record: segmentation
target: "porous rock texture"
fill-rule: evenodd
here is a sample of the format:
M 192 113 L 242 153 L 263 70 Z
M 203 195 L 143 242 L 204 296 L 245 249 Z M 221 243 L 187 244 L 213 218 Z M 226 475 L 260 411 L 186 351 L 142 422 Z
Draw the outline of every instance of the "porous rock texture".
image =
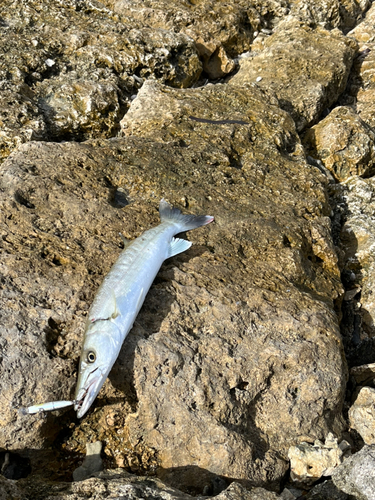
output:
M 3 0 L 0 6 L 1 29 L 0 48 L 1 57 L 0 64 L 0 160 L 7 157 L 11 151 L 25 141 L 46 139 L 81 140 L 93 137 L 110 137 L 115 135 L 119 120 L 128 108 L 131 96 L 136 93 L 142 79 L 153 76 L 170 85 L 189 86 L 197 80 L 202 69 L 197 50 L 191 39 L 185 35 L 159 29 L 150 29 L 135 21 L 119 20 L 118 16 L 99 2 L 87 0 L 69 0 L 62 2 L 50 2 L 46 0 Z
M 74 363 L 78 356 L 85 313 L 102 278 L 119 253 L 118 231 L 132 237 L 157 222 L 157 202 L 163 195 L 173 203 L 187 206 L 192 213 L 214 213 L 216 223 L 189 235 L 195 245 L 190 253 L 182 255 L 164 265 L 111 376 L 101 396 L 113 397 L 115 388 L 124 390 L 128 401 L 117 408 L 130 415 L 100 430 L 110 408 L 98 409 L 75 430 L 71 445 L 84 441 L 87 424 L 99 439 L 119 428 L 124 444 L 106 436 L 107 452 L 133 466 L 126 449 L 142 452 L 139 467 L 158 464 L 158 474 L 170 482 L 200 488 L 214 475 L 236 478 L 258 484 L 277 483 L 286 472 L 286 448 L 300 440 L 321 438 L 330 430 L 341 433 L 340 409 L 345 379 L 345 367 L 334 304 L 341 292 L 337 259 L 330 235 L 325 180 L 318 170 L 306 164 L 292 118 L 256 87 L 245 89 L 222 85 L 180 92 L 153 82 L 144 86 L 128 114 L 132 137 L 67 144 L 30 143 L 21 147 L 4 162 L 1 175 L 3 248 L 2 274 L 7 285 L 5 300 L 11 304 L 4 320 L 7 376 L 1 380 L 13 405 L 55 399 L 58 385 L 66 398 L 73 389 Z M 8 406 L 1 446 L 19 448 L 20 441 L 30 447 L 45 445 L 56 426 L 55 417 L 20 416 Z M 229 104 L 231 117 L 242 123 L 199 123 L 188 117 L 199 114 L 204 119 L 226 120 Z M 121 209 L 111 200 L 119 186 L 127 192 L 129 205 Z M 31 352 L 38 356 L 38 365 L 31 357 Z
M 372 128 L 363 121 L 351 108 L 339 106 L 333 109 L 331 113 L 317 124 L 308 130 L 304 137 L 304 144 L 306 152 L 315 158 L 320 160 L 324 165 L 334 176 L 338 181 L 343 181 L 352 176 L 364 176 L 369 177 L 375 173 L 375 133 Z
M 351 426 L 360 434 L 366 444 L 371 445 L 375 445 L 375 389 L 370 387 L 362 387 L 354 403 L 349 410 L 349 418 Z
M 344 301 L 347 302 L 345 322 L 347 326 L 343 332 L 345 345 L 349 364 L 355 366 L 374 362 L 375 312 L 375 304 L 373 296 L 375 273 L 375 265 L 373 248 L 375 243 L 373 201 L 375 197 L 375 184 L 373 178 L 364 179 L 359 177 L 351 177 L 341 184 L 341 193 L 345 217 L 345 221 L 341 228 L 340 243 L 342 254 L 343 275 L 347 290 Z
M 359 47 L 359 51 L 354 63 L 348 85 L 347 93 L 343 102 L 352 105 L 356 112 L 359 114 L 360 118 L 372 127 L 375 127 L 375 77 L 374 79 L 375 71 L 375 5 L 373 4 L 366 14 L 364 18 L 352 31 L 348 33 L 348 37 L 355 39 L 358 43 Z
M 192 500 L 196 498 L 171 487 L 154 478 L 138 477 L 129 474 L 120 469 L 109 471 L 105 471 L 97 474 L 92 478 L 77 482 L 62 482 L 58 484 L 44 481 L 38 476 L 22 480 L 17 483 L 5 479 L 0 476 L 0 500 L 8 500 L 12 498 L 41 498 L 45 500 L 79 500 L 89 498 L 95 500 L 100 500 L 104 498 L 110 500 L 124 499 L 131 500 L 142 500 L 146 498 L 150 500 Z M 229 487 L 219 494 L 212 497 L 218 500 L 277 500 L 282 498 L 278 495 L 262 488 L 254 488 L 249 491 L 238 483 L 232 483 Z
M 323 111 L 334 103 L 345 88 L 357 45 L 354 39 L 346 37 L 338 30 L 329 31 L 319 27 L 314 29 L 293 17 L 289 17 L 279 24 L 275 33 L 266 39 L 260 52 L 250 53 L 249 57 L 240 59 L 240 66 L 236 75 L 230 79 L 230 84 L 241 85 L 256 82 L 260 87 L 273 90 L 276 94 L 282 108 L 289 112 L 296 122 L 297 131 L 300 131 L 316 122 Z
M 375 496 L 375 446 L 369 446 L 365 445 L 359 452 L 355 454 L 334 470 L 332 477 L 334 484 L 341 490 L 359 500 L 374 500 Z
M 338 102 L 347 106 L 354 79 L 350 74 L 348 92 L 342 97 L 360 39 L 348 34 L 369 6 L 367 1 L 226 2 L 141 2 L 78 0 L 51 3 L 44 0 L 6 0 L 1 4 L 0 117 L 1 164 L 0 175 L 0 402 L 0 469 L 14 479 L 30 474 L 16 483 L 1 479 L 0 495 L 40 498 L 130 497 L 135 498 L 189 498 L 189 494 L 235 499 L 276 499 L 279 495 L 262 488 L 278 490 L 288 476 L 288 448 L 324 439 L 331 431 L 340 442 L 345 423 L 342 412 L 347 377 L 347 369 L 339 323 L 343 316 L 345 348 L 353 366 L 363 340 L 372 343 L 372 316 L 353 309 L 351 318 L 340 310 L 344 292 L 340 272 L 347 288 L 345 297 L 353 301 L 366 284 L 356 241 L 363 226 L 369 235 L 363 246 L 371 269 L 372 213 L 372 179 L 348 178 L 344 185 L 336 184 L 317 155 L 308 158 L 297 133 L 318 121 Z M 186 213 L 214 215 L 215 223 L 184 235 L 194 246 L 163 264 L 108 379 L 88 414 L 78 421 L 72 409 L 26 416 L 17 407 L 74 397 L 78 360 L 87 312 L 100 283 L 124 247 L 118 232 L 131 240 L 159 222 L 157 207 L 163 197 Z M 81 463 L 87 444 L 102 441 L 105 474 L 72 484 L 66 482 Z M 358 218 L 347 195 L 350 185 L 363 182 L 367 187 L 358 194 Z M 205 79 L 228 75 L 239 62 L 239 71 L 229 82 L 203 85 Z M 154 478 L 126 477 L 112 470 L 118 467 Z M 362 167 L 349 173 L 372 175 Z M 372 8 L 363 22 L 371 23 Z M 361 118 L 371 128 L 370 117 Z

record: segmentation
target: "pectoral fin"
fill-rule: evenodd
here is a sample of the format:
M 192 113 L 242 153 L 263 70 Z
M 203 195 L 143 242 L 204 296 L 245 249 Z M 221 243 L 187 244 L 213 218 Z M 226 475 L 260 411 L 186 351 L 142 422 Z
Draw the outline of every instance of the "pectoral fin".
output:
M 181 239 L 177 238 L 173 238 L 170 244 L 168 256 L 168 258 L 183 252 L 191 247 L 192 243 L 186 240 Z

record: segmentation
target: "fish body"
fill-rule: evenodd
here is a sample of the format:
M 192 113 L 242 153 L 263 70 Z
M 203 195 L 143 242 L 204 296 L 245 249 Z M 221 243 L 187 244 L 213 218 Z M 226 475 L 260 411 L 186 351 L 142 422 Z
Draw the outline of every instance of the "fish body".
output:
M 161 223 L 156 227 L 145 232 L 139 237 L 126 246 L 104 280 L 95 297 L 88 315 L 81 355 L 75 401 L 75 409 L 79 418 L 85 414 L 98 394 L 119 354 L 123 342 L 130 330 L 152 283 L 164 260 L 186 250 L 191 246 L 191 242 L 173 237 L 177 234 L 205 225 L 213 221 L 213 216 L 204 216 L 184 215 L 176 208 L 172 207 L 162 199 L 159 208 Z

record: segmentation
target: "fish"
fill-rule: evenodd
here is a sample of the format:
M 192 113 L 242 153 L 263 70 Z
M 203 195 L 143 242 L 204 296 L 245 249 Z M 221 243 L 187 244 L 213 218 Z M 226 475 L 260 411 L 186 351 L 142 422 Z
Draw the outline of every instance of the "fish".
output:
M 94 402 L 119 354 L 121 347 L 133 324 L 144 302 L 146 296 L 162 264 L 165 260 L 189 249 L 192 243 L 186 240 L 175 237 L 176 235 L 211 223 L 215 218 L 208 215 L 185 215 L 177 208 L 170 205 L 162 198 L 159 207 L 161 224 L 148 230 L 131 242 L 126 242 L 125 247 L 103 281 L 94 299 L 88 314 L 80 359 L 74 406 L 78 418 L 82 418 Z

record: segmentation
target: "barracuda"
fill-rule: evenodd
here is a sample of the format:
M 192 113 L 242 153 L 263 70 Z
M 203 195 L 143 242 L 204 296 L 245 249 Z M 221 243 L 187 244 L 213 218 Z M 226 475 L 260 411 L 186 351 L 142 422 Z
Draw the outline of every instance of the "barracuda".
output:
M 79 419 L 87 412 L 98 394 L 119 354 L 122 345 L 134 322 L 149 289 L 164 260 L 190 248 L 191 242 L 174 237 L 176 234 L 208 224 L 215 219 L 211 216 L 184 215 L 176 208 L 172 207 L 162 199 L 159 208 L 161 222 L 158 226 L 147 231 L 126 246 L 104 280 L 95 297 L 88 315 L 80 361 L 75 399 L 65 403 L 60 407 L 74 404 Z M 35 413 L 35 409 L 39 411 L 48 411 L 58 408 L 58 402 L 51 402 L 26 409 L 23 413 Z

